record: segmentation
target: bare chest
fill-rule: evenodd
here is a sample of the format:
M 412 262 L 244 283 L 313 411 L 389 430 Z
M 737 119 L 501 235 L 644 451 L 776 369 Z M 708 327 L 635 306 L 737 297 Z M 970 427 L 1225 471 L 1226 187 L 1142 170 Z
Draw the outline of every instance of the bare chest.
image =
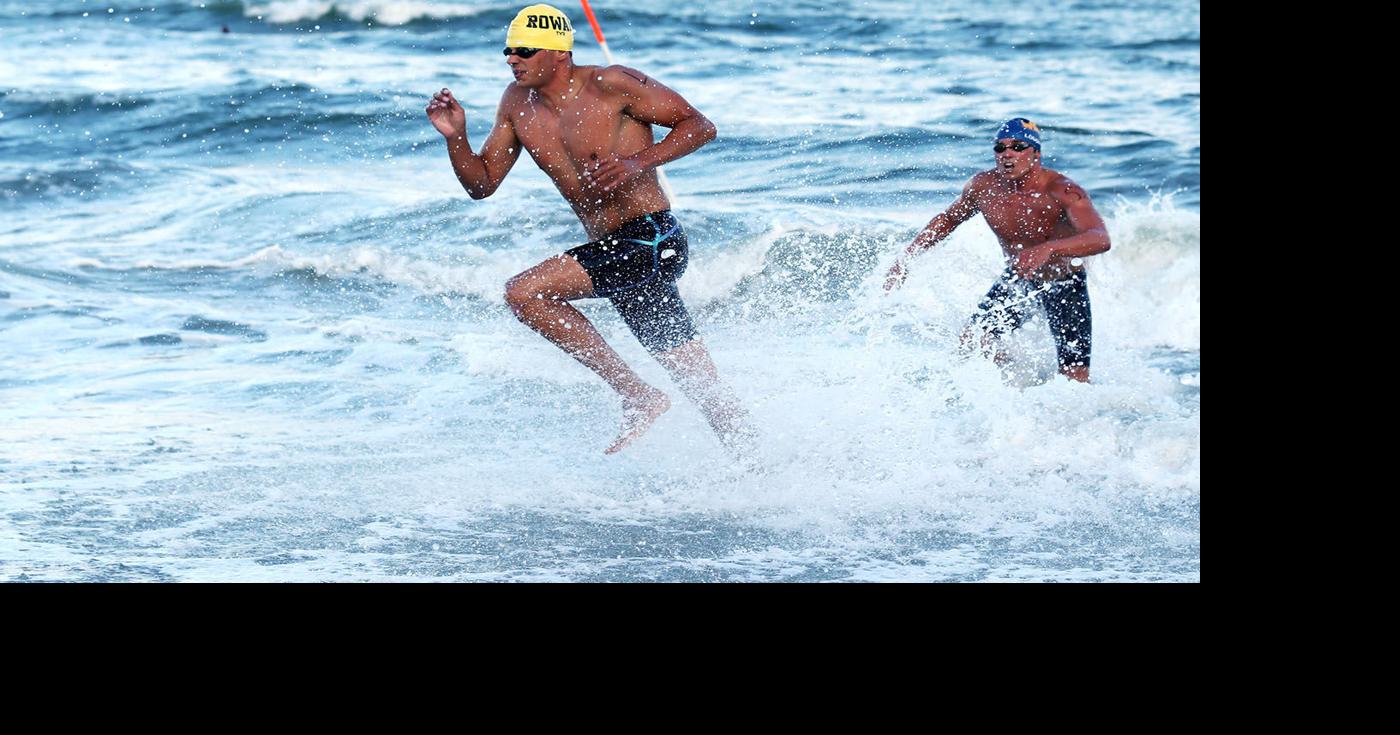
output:
M 578 172 L 589 162 L 605 158 L 614 150 L 618 132 L 623 120 L 622 112 L 617 102 L 596 95 L 584 94 L 556 110 L 536 101 L 523 105 L 516 112 L 514 123 L 517 138 L 540 166 L 545 168 L 566 166 Z
M 979 202 L 979 208 L 991 229 L 1004 241 L 1012 241 L 1029 244 L 1046 241 L 1058 237 L 1068 224 L 1063 206 L 1050 195 L 1031 193 L 1027 194 L 1005 194 L 992 197 L 989 201 Z

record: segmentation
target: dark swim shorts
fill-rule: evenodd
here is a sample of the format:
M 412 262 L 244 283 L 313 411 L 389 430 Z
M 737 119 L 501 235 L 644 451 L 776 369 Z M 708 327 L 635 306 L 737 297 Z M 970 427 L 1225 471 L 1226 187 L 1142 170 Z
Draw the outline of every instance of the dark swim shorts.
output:
M 666 352 L 687 343 L 698 336 L 690 316 L 679 295 L 676 284 L 688 264 L 688 244 L 686 234 L 668 209 L 626 222 L 604 238 L 567 250 L 566 254 L 574 257 L 592 279 L 595 296 L 609 299 L 643 346 L 653 353 Z
M 1019 328 L 1039 311 L 1043 310 L 1055 341 L 1059 365 L 1063 367 L 1089 367 L 1092 341 L 1091 311 L 1085 271 L 1076 271 L 1063 280 L 1038 282 L 1017 278 L 1009 268 L 986 295 L 972 321 L 988 333 L 997 336 Z

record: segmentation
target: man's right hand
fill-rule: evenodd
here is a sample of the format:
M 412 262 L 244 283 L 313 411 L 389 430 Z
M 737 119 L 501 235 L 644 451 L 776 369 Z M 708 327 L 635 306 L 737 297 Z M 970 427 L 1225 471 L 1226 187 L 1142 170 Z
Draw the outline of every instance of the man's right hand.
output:
M 905 279 L 906 275 L 903 266 L 901 262 L 896 262 L 887 274 L 884 285 L 885 292 L 889 292 L 901 286 Z
M 463 108 L 453 96 L 450 90 L 444 88 L 439 93 L 435 94 L 427 106 L 426 113 L 433 126 L 447 139 L 451 139 L 465 136 L 466 131 L 465 112 Z

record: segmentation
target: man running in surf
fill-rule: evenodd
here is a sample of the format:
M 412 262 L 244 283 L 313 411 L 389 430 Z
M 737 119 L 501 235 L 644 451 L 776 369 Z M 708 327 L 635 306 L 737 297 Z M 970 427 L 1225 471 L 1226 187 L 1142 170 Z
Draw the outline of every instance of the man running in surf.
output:
M 742 448 L 746 417 L 731 391 L 723 384 L 675 286 L 688 262 L 688 240 L 658 182 L 656 168 L 697 150 L 716 137 L 716 127 L 679 94 L 639 71 L 621 66 L 576 66 L 572 57 L 573 29 L 565 13 L 543 3 L 522 9 L 509 27 L 504 54 L 515 80 L 503 93 L 493 127 L 477 154 L 468 141 L 464 110 L 451 91 L 442 89 L 425 108 L 429 120 L 445 138 L 456 177 L 474 200 L 493 194 L 525 149 L 575 211 L 591 241 L 548 259 L 508 280 L 504 298 L 518 318 L 604 379 L 622 398 L 624 416 L 620 433 L 605 451 L 611 455 L 635 441 L 671 406 L 667 394 L 642 380 L 604 340 L 593 324 L 568 302 L 578 299 L 608 297 L 631 330 L 699 407 L 724 444 L 732 449 Z M 660 143 L 653 143 L 653 124 L 672 129 Z
M 888 273 L 884 286 L 888 292 L 902 284 L 906 276 L 906 260 L 935 245 L 980 211 L 998 239 L 1009 266 L 985 297 L 961 338 L 965 350 L 980 342 L 985 349 L 996 338 L 1021 327 L 1028 318 L 1043 310 L 1055 341 L 1060 373 L 1074 380 L 1088 383 L 1092 334 L 1090 302 L 1082 258 L 1108 251 L 1111 245 L 1106 226 L 1084 190 L 1061 173 L 1041 167 L 1041 143 L 1039 127 L 1023 117 L 1004 122 L 994 138 L 995 168 L 974 175 L 955 202 L 935 218 L 918 234 Z M 1005 357 L 999 350 L 994 357 L 999 365 L 1005 364 Z

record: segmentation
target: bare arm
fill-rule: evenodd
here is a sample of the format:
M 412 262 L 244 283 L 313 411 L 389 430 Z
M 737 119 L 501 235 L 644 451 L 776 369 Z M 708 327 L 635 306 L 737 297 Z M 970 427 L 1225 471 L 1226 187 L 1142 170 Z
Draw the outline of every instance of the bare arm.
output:
M 594 175 L 596 183 L 609 190 L 647 170 L 653 169 L 689 154 L 716 138 L 717 131 L 713 123 L 676 92 L 635 70 L 618 65 L 600 70 L 601 84 L 605 90 L 622 95 L 628 102 L 623 112 L 638 121 L 670 128 L 671 132 L 661 141 L 626 158 L 605 162 Z
M 950 235 L 958 227 L 977 213 L 976 196 L 976 177 L 965 185 L 963 192 L 945 211 L 934 217 L 906 248 L 887 275 L 885 285 L 886 291 L 890 291 L 902 284 L 907 275 L 906 266 L 907 260 L 932 247 Z
M 1110 249 L 1111 245 L 1105 222 L 1094 207 L 1087 193 L 1074 182 L 1064 179 L 1062 185 L 1057 185 L 1052 191 L 1052 196 L 1063 205 L 1071 226 L 1075 229 L 1076 235 L 1044 243 L 1043 247 L 1048 247 L 1056 257 L 1085 257 L 1102 253 Z
M 1013 266 L 1018 275 L 1029 277 L 1054 258 L 1075 258 L 1091 256 L 1110 250 L 1111 244 L 1105 222 L 1096 210 L 1086 191 L 1065 177 L 1051 186 L 1050 194 L 1064 207 L 1066 215 L 1075 234 L 1040 244 L 1017 253 Z
M 479 155 L 473 152 L 467 136 L 464 110 L 449 90 L 445 89 L 436 94 L 426 109 L 429 119 L 446 140 L 453 169 L 460 183 L 473 199 L 485 198 L 495 192 L 520 155 L 520 145 L 508 114 L 508 99 L 512 91 L 508 88 L 497 111 L 496 121 Z

